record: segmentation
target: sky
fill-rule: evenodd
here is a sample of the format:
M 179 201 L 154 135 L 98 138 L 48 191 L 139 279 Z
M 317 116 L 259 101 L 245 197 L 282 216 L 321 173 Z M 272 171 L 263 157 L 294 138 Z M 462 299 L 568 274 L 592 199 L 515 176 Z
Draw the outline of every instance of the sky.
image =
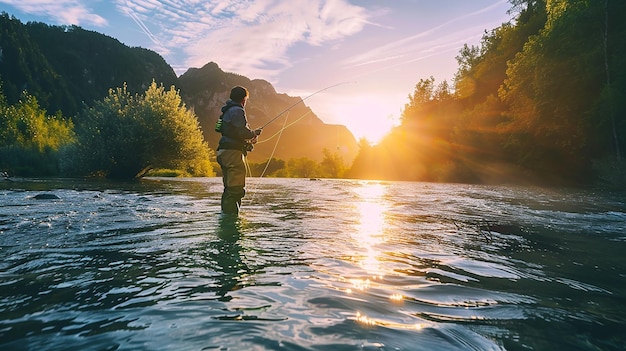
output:
M 346 125 L 357 139 L 365 138 L 374 144 L 393 126 L 398 124 L 401 113 L 417 83 L 432 76 L 437 84 L 446 79 L 451 84 L 458 67 L 456 57 L 465 44 L 478 46 L 484 33 L 498 27 L 511 19 L 509 1 L 503 0 L 0 0 L 0 12 L 6 12 L 24 22 L 36 21 L 54 25 L 74 25 L 108 35 L 131 47 L 142 47 L 156 51 L 181 75 L 189 68 L 199 68 L 210 62 L 216 62 L 222 70 L 239 74 L 252 79 L 265 79 L 280 93 L 306 98 L 304 102 L 323 122 Z

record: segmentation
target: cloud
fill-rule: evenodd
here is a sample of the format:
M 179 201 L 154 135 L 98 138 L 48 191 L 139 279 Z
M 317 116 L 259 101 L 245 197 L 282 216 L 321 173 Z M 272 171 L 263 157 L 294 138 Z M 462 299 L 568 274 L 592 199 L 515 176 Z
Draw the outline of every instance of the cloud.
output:
M 439 25 L 381 46 L 376 47 L 345 59 L 341 62 L 345 68 L 372 65 L 384 62 L 387 66 L 386 69 L 418 61 L 440 53 L 456 51 L 465 43 L 476 41 L 482 37 L 485 25 L 473 25 L 469 27 L 456 24 L 460 22 L 496 9 L 507 1 L 501 0 L 478 10 L 449 20 Z
M 353 5 L 346 0 L 259 0 L 255 1 L 237 0 L 204 1 L 194 0 L 115 0 L 118 10 L 133 19 L 139 27 L 154 44 L 157 51 L 179 56 L 187 67 L 200 67 L 211 61 L 217 62 L 224 70 L 240 73 L 249 76 L 271 79 L 292 65 L 287 55 L 289 49 L 298 44 L 321 46 L 356 34 L 366 25 L 369 15 L 365 8 Z
M 78 0 L 0 0 L 0 3 L 8 4 L 25 13 L 53 18 L 52 19 L 59 24 L 66 25 L 70 24 L 79 25 L 89 24 L 104 28 L 108 23 L 104 18 L 94 13 L 87 7 Z

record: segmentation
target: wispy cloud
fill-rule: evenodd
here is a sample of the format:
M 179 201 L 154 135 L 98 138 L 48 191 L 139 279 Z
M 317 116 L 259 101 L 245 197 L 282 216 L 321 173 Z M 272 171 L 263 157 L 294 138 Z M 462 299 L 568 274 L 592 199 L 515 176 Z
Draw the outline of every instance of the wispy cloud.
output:
M 68 24 L 83 25 L 87 24 L 102 27 L 106 26 L 108 23 L 106 19 L 95 13 L 81 1 L 77 0 L 0 0 L 0 3 L 8 4 L 23 12 L 35 15 L 45 16 L 51 18 L 59 24 L 66 25 Z
M 353 5 L 346 0 L 293 0 L 289 1 L 269 0 L 248 1 L 240 0 L 201 1 L 197 0 L 115 0 L 118 10 L 133 19 L 138 26 L 150 39 L 161 53 L 184 54 L 184 67 L 199 67 L 211 61 L 218 62 L 223 69 L 255 77 L 273 78 L 292 64 L 288 56 L 288 50 L 294 46 L 302 43 L 313 46 L 320 46 L 358 33 L 367 23 L 369 15 L 365 8 Z
M 355 67 L 378 64 L 384 62 L 386 65 L 385 69 L 415 62 L 434 55 L 434 54 L 458 50 L 465 43 L 477 41 L 482 35 L 485 29 L 485 25 L 472 25 L 471 27 L 457 26 L 455 24 L 464 20 L 480 15 L 497 8 L 506 2 L 506 0 L 500 0 L 492 4 L 478 10 L 455 18 L 416 34 L 405 37 L 385 45 L 376 47 L 345 59 L 341 63 L 346 67 Z

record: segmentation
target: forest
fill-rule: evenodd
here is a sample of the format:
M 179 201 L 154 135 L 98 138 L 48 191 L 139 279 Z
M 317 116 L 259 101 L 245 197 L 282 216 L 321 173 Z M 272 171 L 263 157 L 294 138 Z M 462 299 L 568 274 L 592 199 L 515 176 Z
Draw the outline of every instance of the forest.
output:
M 355 160 L 345 160 L 327 149 L 320 149 L 321 162 L 303 156 L 286 160 L 276 159 L 251 164 L 252 176 L 321 177 L 444 182 L 537 184 L 544 185 L 600 185 L 623 189 L 626 185 L 626 166 L 623 157 L 626 132 L 626 55 L 626 2 L 615 0 L 510 0 L 513 20 L 485 33 L 477 46 L 464 46 L 457 56 L 458 70 L 452 82 L 426 77 L 419 79 L 402 112 L 401 121 L 379 144 L 371 145 L 361 139 Z M 98 44 L 80 41 L 85 31 L 75 27 L 52 27 L 42 24 L 23 25 L 3 13 L 0 46 L 4 48 L 12 41 L 20 43 L 21 55 L 3 52 L 0 68 L 3 95 L 0 101 L 0 170 L 17 175 L 99 175 L 111 177 L 138 177 L 158 168 L 178 175 L 215 176 L 214 154 L 202 137 L 196 116 L 172 87 L 178 80 L 161 57 L 145 49 L 120 50 L 118 42 L 111 38 L 107 41 L 117 60 L 114 65 L 104 65 L 102 57 L 84 57 L 72 52 L 72 48 L 52 54 L 52 49 L 29 44 L 32 36 L 47 37 L 49 42 L 64 33 L 75 33 L 76 46 Z M 72 70 L 64 71 L 54 68 L 64 66 L 48 61 L 46 56 L 87 67 L 78 78 Z M 76 82 L 100 81 L 99 90 L 87 90 Z M 122 63 L 136 61 L 137 56 L 150 64 L 134 67 Z M 137 70 L 143 70 L 143 80 L 135 79 Z M 8 61 L 19 70 L 8 70 Z M 141 151 L 128 155 L 130 148 Z
M 626 169 L 623 158 L 626 129 L 626 37 L 626 2 L 611 0 L 511 0 L 515 20 L 485 33 L 479 46 L 465 46 L 457 57 L 459 66 L 453 82 L 438 82 L 432 77 L 420 79 L 404 108 L 401 124 L 379 144 L 372 147 L 361 141 L 360 151 L 347 175 L 360 178 L 489 183 L 500 182 L 557 185 L 578 185 L 601 184 L 623 188 L 626 183 Z

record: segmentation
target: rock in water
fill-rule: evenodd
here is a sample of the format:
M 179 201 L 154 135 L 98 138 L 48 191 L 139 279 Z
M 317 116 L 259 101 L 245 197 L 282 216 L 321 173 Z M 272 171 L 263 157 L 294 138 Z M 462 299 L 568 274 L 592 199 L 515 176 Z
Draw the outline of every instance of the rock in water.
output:
M 57 195 L 49 193 L 44 193 L 34 196 L 34 199 L 41 200 L 52 200 L 61 199 Z

